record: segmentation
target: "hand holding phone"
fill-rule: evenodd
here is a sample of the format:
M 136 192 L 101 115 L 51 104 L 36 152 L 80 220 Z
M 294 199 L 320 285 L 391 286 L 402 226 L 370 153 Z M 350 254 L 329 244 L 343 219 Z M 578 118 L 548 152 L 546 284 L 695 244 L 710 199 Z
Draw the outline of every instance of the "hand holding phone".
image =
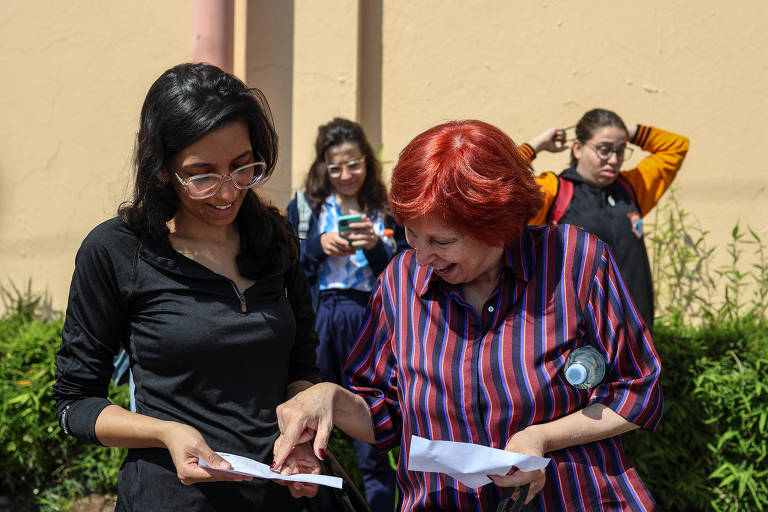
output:
M 339 217 L 337 222 L 339 235 L 348 240 L 351 247 L 357 250 L 363 249 L 372 250 L 378 242 L 379 238 L 374 229 L 372 222 L 363 214 L 352 214 Z
M 362 215 L 360 214 L 352 214 L 348 215 L 344 215 L 339 217 L 337 221 L 337 228 L 339 235 L 351 229 L 350 224 L 363 222 Z
M 342 236 L 338 233 L 334 232 L 326 232 L 321 235 L 320 241 L 323 251 L 327 256 L 344 257 L 354 254 L 357 249 L 351 245 L 349 239 Z

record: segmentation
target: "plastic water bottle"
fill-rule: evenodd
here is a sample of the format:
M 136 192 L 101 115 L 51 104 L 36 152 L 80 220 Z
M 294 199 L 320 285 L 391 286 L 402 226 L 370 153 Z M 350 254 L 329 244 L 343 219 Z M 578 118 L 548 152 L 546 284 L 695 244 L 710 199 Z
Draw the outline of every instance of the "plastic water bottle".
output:
M 605 374 L 605 362 L 603 356 L 598 350 L 591 346 L 584 346 L 576 349 L 572 350 L 566 360 L 565 367 L 565 375 L 566 379 L 572 386 L 582 389 L 591 389 L 601 382 Z

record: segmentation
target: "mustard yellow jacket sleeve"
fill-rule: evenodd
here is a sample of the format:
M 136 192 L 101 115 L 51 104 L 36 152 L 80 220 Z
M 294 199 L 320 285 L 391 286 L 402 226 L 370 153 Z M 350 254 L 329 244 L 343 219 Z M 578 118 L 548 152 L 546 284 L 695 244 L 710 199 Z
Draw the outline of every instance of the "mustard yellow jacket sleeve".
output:
M 535 177 L 541 188 L 544 203 L 543 207 L 530 218 L 528 224 L 541 225 L 546 224 L 546 217 L 557 193 L 558 189 L 558 180 L 557 175 L 551 172 L 546 172 Z M 519 152 L 529 167 L 536 156 L 536 152 L 527 142 L 518 147 Z
M 632 186 L 635 192 L 642 216 L 646 215 L 656 204 L 664 192 L 668 189 L 681 167 L 689 147 L 689 138 L 650 126 L 638 125 L 635 135 L 630 142 L 651 153 L 634 168 L 620 172 Z M 547 216 L 558 190 L 558 176 L 551 172 L 545 172 L 535 177 L 541 187 L 544 200 L 544 205 L 541 210 L 531 217 L 528 224 L 545 224 Z M 530 145 L 526 143 L 519 146 L 519 152 L 530 166 L 536 154 Z
M 635 135 L 630 142 L 653 154 L 641 160 L 635 168 L 620 172 L 634 189 L 640 209 L 641 216 L 645 216 L 656 204 L 662 195 L 669 187 L 680 169 L 689 147 L 689 139 L 684 136 L 669 132 L 650 126 L 638 125 Z

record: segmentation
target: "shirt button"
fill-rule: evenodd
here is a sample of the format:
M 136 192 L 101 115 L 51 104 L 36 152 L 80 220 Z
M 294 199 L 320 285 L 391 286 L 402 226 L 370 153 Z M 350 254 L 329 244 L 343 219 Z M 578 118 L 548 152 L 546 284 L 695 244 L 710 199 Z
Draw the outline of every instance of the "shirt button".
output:
M 489 306 L 488 308 L 488 312 L 492 313 L 494 312 L 494 308 L 493 306 Z

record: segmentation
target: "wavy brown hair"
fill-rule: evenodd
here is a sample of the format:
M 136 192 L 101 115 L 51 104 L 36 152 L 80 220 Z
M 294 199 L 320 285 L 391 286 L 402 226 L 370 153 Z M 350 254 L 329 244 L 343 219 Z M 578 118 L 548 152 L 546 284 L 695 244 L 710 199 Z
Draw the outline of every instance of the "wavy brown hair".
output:
M 326 151 L 332 147 L 345 143 L 357 143 L 365 159 L 366 177 L 357 197 L 358 203 L 363 211 L 378 209 L 385 213 L 389 213 L 389 206 L 386 187 L 382 180 L 382 174 L 381 165 L 368 140 L 361 125 L 355 122 L 338 117 L 319 127 L 315 145 L 316 155 L 305 180 L 305 192 L 314 210 L 319 209 L 333 190 L 328 175 L 325 162 Z

